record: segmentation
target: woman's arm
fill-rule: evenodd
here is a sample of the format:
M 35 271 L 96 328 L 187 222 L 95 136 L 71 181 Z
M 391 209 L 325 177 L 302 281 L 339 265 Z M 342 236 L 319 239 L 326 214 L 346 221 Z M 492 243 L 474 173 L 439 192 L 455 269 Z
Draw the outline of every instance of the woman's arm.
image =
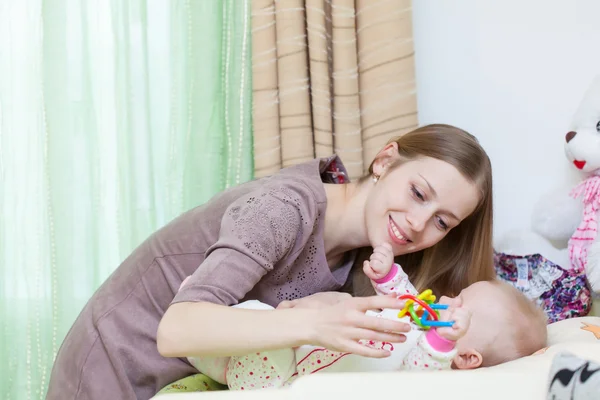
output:
M 158 350 L 165 357 L 181 357 L 193 355 L 204 356 L 230 356 L 247 354 L 252 352 L 299 346 L 311 340 L 310 322 L 311 309 L 257 310 L 235 308 L 203 302 L 196 303 L 184 302 L 171 305 L 159 325 L 157 337 Z
M 390 355 L 388 351 L 369 348 L 358 343 L 358 340 L 376 340 L 396 343 L 403 342 L 407 339 L 402 333 L 411 330 L 407 323 L 364 315 L 367 309 L 403 308 L 404 304 L 393 296 L 373 296 L 362 298 L 352 298 L 321 308 L 297 308 L 274 310 L 253 310 L 234 308 L 203 302 L 182 302 L 171 305 L 163 317 L 158 329 L 157 340 L 159 352 L 164 356 L 171 357 L 200 356 L 222 356 L 241 355 L 257 351 L 262 351 L 311 344 L 320 346 L 336 351 L 350 352 L 368 357 L 385 357 Z
M 210 319 L 202 318 L 196 319 L 201 326 L 185 328 L 197 332 L 206 331 L 206 320 L 214 321 L 218 330 L 210 332 L 210 337 L 216 336 L 225 339 L 217 346 L 202 351 L 209 355 L 212 348 L 218 355 L 230 351 L 236 356 L 236 346 L 240 345 L 239 332 L 235 332 L 241 326 L 249 326 L 253 324 L 261 328 L 251 331 L 258 338 L 244 337 L 244 341 L 255 345 L 256 349 L 242 348 L 239 353 L 243 354 L 257 350 L 268 350 L 272 348 L 295 347 L 310 341 L 309 322 L 302 322 L 303 317 L 310 320 L 310 312 L 302 312 L 303 309 L 316 309 L 335 304 L 351 298 L 350 294 L 337 292 L 324 292 L 294 300 L 281 302 L 276 309 L 288 311 L 265 314 L 264 310 L 235 309 L 204 302 L 199 304 L 190 302 L 174 304 L 165 315 L 164 323 L 159 326 L 158 339 L 159 352 L 164 356 L 175 357 L 190 354 L 190 348 L 202 335 L 186 335 L 187 332 L 179 332 L 181 325 L 175 324 L 186 315 L 197 313 L 204 316 L 211 315 Z M 167 343 L 168 339 L 182 337 L 173 343 Z M 176 327 L 170 332 L 164 332 L 169 327 Z M 195 347 L 196 351 L 201 348 L 201 342 Z M 211 342 L 209 337 L 204 343 Z M 234 310 L 233 314 L 229 314 L 229 310 Z M 291 311 L 292 307 L 297 310 Z M 231 321 L 234 323 L 232 328 Z
M 321 292 L 308 296 L 292 300 L 287 300 L 280 302 L 276 309 L 303 308 L 321 308 L 326 306 L 333 305 L 345 300 L 352 298 L 350 294 L 342 292 L 331 291 L 327 292 Z

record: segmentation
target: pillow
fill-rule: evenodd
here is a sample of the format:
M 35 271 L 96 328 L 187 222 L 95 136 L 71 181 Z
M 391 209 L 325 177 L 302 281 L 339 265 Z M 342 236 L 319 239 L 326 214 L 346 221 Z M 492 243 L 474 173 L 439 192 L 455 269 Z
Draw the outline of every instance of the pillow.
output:
M 299 378 L 286 392 L 280 392 L 281 398 L 293 398 L 293 399 L 338 397 L 351 394 L 353 398 L 365 398 L 388 397 L 440 399 L 482 399 L 489 400 L 524 399 L 546 399 L 551 378 L 551 368 L 555 359 L 558 355 L 567 353 L 600 364 L 600 340 L 595 342 L 563 342 L 552 345 L 544 352 L 496 366 L 471 370 L 431 371 L 410 371 L 383 373 L 346 373 L 314 374 Z M 242 395 L 240 399 L 251 399 Z
M 213 397 L 208 393 L 194 394 L 189 392 L 189 396 L 173 394 L 173 400 L 218 398 L 225 400 L 229 394 L 236 399 L 258 399 L 265 400 L 271 397 L 279 399 L 294 398 L 292 399 L 338 397 L 342 394 L 350 394 L 354 397 L 373 398 L 377 396 L 389 397 L 391 393 L 402 393 L 402 397 L 431 398 L 466 398 L 483 398 L 490 400 L 511 398 L 516 399 L 542 399 L 546 397 L 550 380 L 552 364 L 556 365 L 555 359 L 565 353 L 600 364 L 600 317 L 592 317 L 588 316 L 563 320 L 548 325 L 548 347 L 537 352 L 533 355 L 492 367 L 461 371 L 428 371 L 424 372 L 410 371 L 383 373 L 338 373 L 316 374 L 301 377 L 290 387 L 276 391 L 220 392 Z M 175 392 L 172 388 L 159 398 L 171 399 L 169 392 Z
M 583 317 L 567 319 L 557 322 L 548 325 L 548 345 L 551 346 L 551 345 L 563 342 L 595 342 L 600 343 L 600 317 L 588 316 L 587 317 Z
M 476 372 L 489 370 L 504 371 L 520 370 L 525 371 L 531 369 L 542 369 L 549 371 L 553 358 L 561 352 L 569 352 L 577 356 L 600 362 L 600 317 L 588 317 L 590 316 L 568 319 L 553 323 L 548 325 L 548 347 L 540 350 L 530 356 L 525 357 L 492 367 L 482 368 L 472 372 Z
M 552 365 L 556 365 L 555 359 L 565 353 L 600 364 L 600 317 L 588 317 L 569 318 L 548 325 L 548 347 L 537 352 L 533 355 L 495 366 L 473 370 L 449 371 L 428 371 L 424 372 L 410 371 L 386 373 L 362 373 L 316 374 L 301 378 L 290 387 L 295 398 L 306 398 L 317 395 L 351 393 L 357 397 L 365 396 L 369 399 L 379 395 L 386 396 L 401 388 L 403 397 L 423 397 L 425 392 L 428 398 L 454 398 L 463 397 L 467 392 L 470 398 L 483 398 L 487 400 L 513 398 L 522 399 L 546 398 Z

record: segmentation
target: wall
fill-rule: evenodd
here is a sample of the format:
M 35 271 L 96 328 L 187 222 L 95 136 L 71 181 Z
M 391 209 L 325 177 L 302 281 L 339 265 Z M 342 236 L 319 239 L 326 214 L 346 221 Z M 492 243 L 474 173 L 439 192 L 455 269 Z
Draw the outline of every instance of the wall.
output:
M 573 175 L 573 169 L 564 158 L 563 142 L 571 117 L 591 80 L 600 70 L 600 1 L 514 1 L 482 2 L 474 0 L 456 0 L 445 2 L 429 2 L 413 0 L 413 15 L 420 124 L 439 122 L 454 124 L 475 134 L 489 153 L 494 168 L 495 234 L 501 235 L 512 229 L 528 228 L 533 207 L 543 193 Z

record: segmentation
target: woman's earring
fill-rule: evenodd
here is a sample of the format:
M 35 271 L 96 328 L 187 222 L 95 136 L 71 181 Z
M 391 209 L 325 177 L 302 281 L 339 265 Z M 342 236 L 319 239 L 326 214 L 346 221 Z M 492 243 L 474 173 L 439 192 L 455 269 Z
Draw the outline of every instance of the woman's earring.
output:
M 380 176 L 374 173 L 373 174 L 372 179 L 374 183 L 377 183 L 380 177 Z

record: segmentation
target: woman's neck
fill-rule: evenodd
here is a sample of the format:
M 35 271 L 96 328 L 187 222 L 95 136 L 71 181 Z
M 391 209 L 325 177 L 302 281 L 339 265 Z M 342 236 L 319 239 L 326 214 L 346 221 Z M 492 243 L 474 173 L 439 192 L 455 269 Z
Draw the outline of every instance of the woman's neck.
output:
M 370 245 L 367 236 L 364 212 L 368 191 L 366 185 L 362 185 L 355 183 L 347 184 L 325 184 L 325 190 L 327 198 L 327 207 L 325 216 L 324 237 L 325 250 L 328 260 L 337 260 L 346 252 L 358 248 L 364 247 Z

